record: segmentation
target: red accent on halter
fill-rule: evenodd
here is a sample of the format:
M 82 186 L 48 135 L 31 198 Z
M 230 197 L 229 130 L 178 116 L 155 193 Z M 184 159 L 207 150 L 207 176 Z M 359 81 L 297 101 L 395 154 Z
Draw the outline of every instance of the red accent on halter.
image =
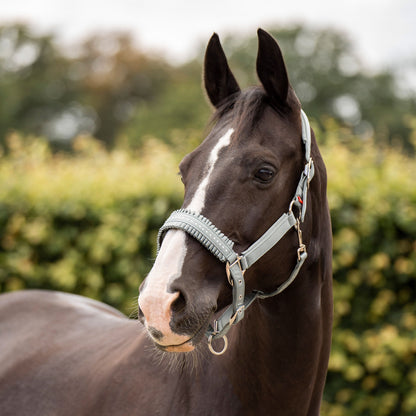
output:
M 303 201 L 300 196 L 297 196 L 297 198 L 300 204 L 303 204 Z

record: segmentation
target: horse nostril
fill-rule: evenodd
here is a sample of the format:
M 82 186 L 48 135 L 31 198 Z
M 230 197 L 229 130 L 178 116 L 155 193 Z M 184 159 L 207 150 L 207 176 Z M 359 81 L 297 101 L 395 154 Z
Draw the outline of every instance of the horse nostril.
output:
M 153 338 L 157 340 L 161 340 L 163 337 L 163 333 L 155 328 L 151 327 L 149 327 L 148 330 L 150 334 Z
M 176 313 L 180 313 L 184 311 L 186 307 L 186 301 L 185 297 L 182 292 L 179 291 L 178 294 L 177 298 L 172 302 L 171 308 L 172 312 Z

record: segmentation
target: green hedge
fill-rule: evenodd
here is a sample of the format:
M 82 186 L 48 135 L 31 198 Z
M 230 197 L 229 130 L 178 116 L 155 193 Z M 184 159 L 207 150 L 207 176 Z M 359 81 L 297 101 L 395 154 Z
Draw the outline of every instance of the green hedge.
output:
M 339 132 L 322 147 L 329 174 L 329 194 L 333 231 L 333 256 L 335 317 L 331 358 L 322 414 L 326 416 L 389 415 L 416 415 L 416 188 L 415 184 L 416 161 L 405 157 L 401 152 L 379 148 L 370 143 L 350 142 L 350 148 L 337 144 Z
M 155 243 L 158 228 L 168 213 L 180 204 L 183 192 L 177 174 L 177 162 L 162 145 L 154 143 L 144 150 L 140 158 L 131 156 L 125 152 L 115 151 L 109 154 L 88 138 L 80 138 L 76 144 L 77 156 L 71 157 L 60 155 L 52 157 L 46 144 L 38 140 L 22 140 L 18 135 L 12 135 L 10 145 L 12 152 L 0 161 L 0 291 L 7 291 L 25 288 L 43 288 L 61 290 L 80 294 L 104 301 L 130 314 L 135 312 L 139 284 L 151 267 L 155 254 Z
M 9 139 L 9 150 L 0 159 L 0 291 L 39 287 L 75 292 L 110 303 L 130 315 L 135 312 L 138 286 L 149 270 L 155 255 L 156 232 L 168 213 L 180 205 L 182 198 L 182 185 L 176 174 L 178 158 L 156 141 L 150 141 L 140 154 L 133 155 L 119 150 L 108 153 L 88 138 L 80 138 L 75 145 L 76 156 L 51 155 L 45 142 L 12 135 Z M 416 163 L 396 151 L 381 149 L 372 144 L 359 142 L 338 128 L 330 127 L 322 137 L 325 144 L 321 146 L 328 170 L 330 203 L 334 238 L 334 282 L 335 316 L 332 352 L 322 411 L 322 416 L 391 415 L 416 415 L 416 185 Z

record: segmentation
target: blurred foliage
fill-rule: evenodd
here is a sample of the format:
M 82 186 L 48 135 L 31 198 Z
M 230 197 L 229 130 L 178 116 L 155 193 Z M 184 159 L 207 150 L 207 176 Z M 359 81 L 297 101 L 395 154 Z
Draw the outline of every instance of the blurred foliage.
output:
M 53 36 L 40 36 L 24 25 L 0 26 L 0 144 L 11 130 L 43 136 L 54 142 L 56 147 L 70 147 L 71 140 L 80 134 L 90 134 L 104 142 L 108 149 L 120 144 L 140 147 L 150 134 L 170 144 L 177 145 L 178 131 L 200 137 L 211 109 L 203 98 L 201 87 L 201 68 L 205 45 L 196 53 L 195 58 L 179 66 L 172 66 L 165 58 L 141 51 L 127 33 L 110 33 L 93 36 L 81 43 L 68 48 L 58 44 Z M 335 30 L 297 25 L 270 31 L 278 40 L 284 54 L 292 83 L 309 116 L 316 119 L 322 129 L 328 116 L 353 129 L 355 134 L 363 138 L 374 137 L 377 142 L 389 145 L 399 143 L 406 152 L 415 152 L 414 144 L 409 138 L 413 128 L 408 124 L 409 115 L 416 114 L 416 92 L 405 87 L 401 73 L 388 70 L 372 73 L 365 72 L 351 42 L 345 34 Z M 255 62 L 257 51 L 257 37 L 229 36 L 222 40 L 233 71 L 243 87 L 256 83 Z
M 165 60 L 148 54 L 141 53 L 134 45 L 133 41 L 128 35 L 121 33 L 93 36 L 82 44 L 69 49 L 59 47 L 52 36 L 40 36 L 32 32 L 29 27 L 22 25 L 0 26 L 0 94 L 2 98 L 0 105 L 0 143 L 2 143 L 10 130 L 17 130 L 24 133 L 45 136 L 59 147 L 67 147 L 71 140 L 81 134 L 94 134 L 108 146 L 112 146 L 120 130 L 130 119 L 136 107 L 140 107 L 143 102 L 151 102 L 160 92 L 170 79 L 170 67 Z
M 171 81 L 162 94 L 150 102 L 143 102 L 137 108 L 130 121 L 123 130 L 123 136 L 131 147 L 136 147 L 146 141 L 149 136 L 155 136 L 176 148 L 181 147 L 181 141 L 184 133 L 199 140 L 210 116 L 211 110 L 205 99 L 201 82 L 201 63 L 194 61 L 171 73 Z M 119 145 L 121 141 L 119 136 Z
M 82 103 L 93 109 L 96 114 L 96 125 L 94 130 L 90 132 L 108 145 L 113 145 L 123 126 L 130 121 L 137 108 L 140 109 L 148 103 L 152 103 L 172 82 L 171 75 L 173 68 L 163 59 L 142 53 L 136 48 L 131 37 L 126 34 L 107 35 L 93 36 L 82 45 L 81 50 L 72 61 L 71 65 L 75 68 L 83 93 L 79 98 Z M 134 137 L 141 133 L 139 130 Z
M 13 134 L 8 137 L 8 155 L 0 159 L 0 292 L 25 288 L 42 288 L 60 290 L 77 293 L 107 302 L 128 313 L 137 309 L 136 300 L 139 284 L 149 270 L 155 255 L 154 245 L 158 229 L 166 214 L 178 206 L 182 198 L 181 188 L 177 183 L 177 161 L 160 142 L 149 142 L 142 150 L 139 163 L 136 157 L 122 151 L 106 152 L 100 143 L 88 137 L 78 137 L 74 143 L 75 156 L 52 155 L 46 142 Z
M 14 134 L 8 135 L 7 146 L 0 159 L 0 292 L 26 288 L 45 288 L 74 292 L 107 302 L 130 315 L 135 313 L 138 287 L 150 268 L 156 253 L 157 230 L 169 213 L 181 204 L 184 191 L 176 170 L 180 157 L 160 141 L 149 139 L 136 154 L 123 150 L 106 150 L 101 143 L 86 136 L 80 136 L 74 142 L 73 155 L 52 153 L 46 141 Z M 400 151 L 377 145 L 370 139 L 364 142 L 328 118 L 324 130 L 317 132 L 328 170 L 330 203 L 333 227 L 334 249 L 333 253 L 335 314 L 332 352 L 322 411 L 323 416 L 389 415 L 408 416 L 416 414 L 416 212 L 415 162 Z
M 416 167 L 414 160 L 408 158 L 398 151 L 388 150 L 370 141 L 365 143 L 352 137 L 329 122 L 327 127 L 326 144 L 322 149 L 329 173 L 329 185 L 328 190 L 333 229 L 333 257 L 335 314 L 333 340 L 325 397 L 325 403 L 322 414 L 326 416 L 385 415 L 416 415 L 416 189 L 414 182 Z M 339 144 L 340 136 L 344 138 L 344 145 Z
M 0 143 L 3 143 L 9 129 L 18 129 L 24 132 L 45 135 L 54 139 L 54 129 L 53 122 L 66 114 L 70 114 L 71 102 L 74 113 L 78 108 L 77 115 L 78 122 L 81 126 L 83 113 L 75 103 L 77 97 L 80 93 L 78 85 L 72 80 L 69 74 L 69 62 L 59 52 L 51 36 L 35 36 L 26 26 L 20 25 L 0 27 Z

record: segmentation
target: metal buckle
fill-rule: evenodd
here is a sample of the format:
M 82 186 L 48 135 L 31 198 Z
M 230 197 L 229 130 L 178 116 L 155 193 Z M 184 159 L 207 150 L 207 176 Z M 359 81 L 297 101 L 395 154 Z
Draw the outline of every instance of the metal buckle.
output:
M 298 257 L 298 261 L 302 260 L 301 259 L 301 253 L 305 252 L 306 254 L 306 246 L 303 244 L 298 248 L 297 253 Z
M 300 220 L 299 217 L 296 221 L 296 223 L 295 227 L 297 231 L 299 244 L 299 247 L 297 251 L 298 259 L 299 262 L 301 258 L 301 253 L 306 252 L 306 247 L 304 243 L 303 242 L 302 235 L 302 231 L 300 227 Z
M 237 263 L 244 278 L 244 275 L 246 270 L 242 268 L 241 261 L 242 257 L 241 256 L 237 256 L 237 258 L 230 266 L 230 263 L 228 261 L 226 264 L 226 271 L 227 279 L 230 285 L 233 286 L 233 280 L 231 276 L 231 272 L 230 269 Z
M 237 317 L 237 315 L 243 311 L 245 307 L 244 303 L 243 305 L 240 306 L 231 318 L 230 317 L 229 324 L 230 326 L 233 325 L 233 324 Z
M 292 201 L 290 203 L 288 213 L 290 213 L 288 214 L 293 213 L 293 206 L 296 200 L 294 199 L 292 199 Z

